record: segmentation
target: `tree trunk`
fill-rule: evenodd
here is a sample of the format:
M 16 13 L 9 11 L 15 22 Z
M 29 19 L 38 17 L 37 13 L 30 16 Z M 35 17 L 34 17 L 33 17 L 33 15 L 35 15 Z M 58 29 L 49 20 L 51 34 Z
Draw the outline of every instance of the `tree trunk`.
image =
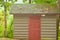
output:
M 7 14 L 6 16 L 7 12 L 6 8 L 7 9 L 6 5 L 5 4 L 4 7 L 4 12 L 5 24 L 4 36 L 5 37 L 7 37 L 7 22 L 6 18 Z M 8 0 L 3 1 L 6 3 L 7 1 Z

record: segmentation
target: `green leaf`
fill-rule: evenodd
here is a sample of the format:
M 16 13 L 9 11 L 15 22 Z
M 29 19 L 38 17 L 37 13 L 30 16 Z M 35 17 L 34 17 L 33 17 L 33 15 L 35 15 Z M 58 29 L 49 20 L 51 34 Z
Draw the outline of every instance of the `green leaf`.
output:
M 57 0 L 33 0 L 32 3 L 35 2 L 35 4 L 44 4 L 47 5 L 45 4 L 53 5 L 57 5 Z

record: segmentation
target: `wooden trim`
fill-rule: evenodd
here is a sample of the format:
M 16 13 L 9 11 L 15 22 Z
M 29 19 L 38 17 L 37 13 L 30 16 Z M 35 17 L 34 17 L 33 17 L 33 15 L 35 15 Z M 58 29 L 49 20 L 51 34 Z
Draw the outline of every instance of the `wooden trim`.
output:
M 56 26 L 57 24 L 56 29 L 57 29 L 56 32 L 56 40 L 58 40 L 58 35 L 59 23 L 59 15 L 57 15 L 57 18 L 56 23 L 57 21 Z

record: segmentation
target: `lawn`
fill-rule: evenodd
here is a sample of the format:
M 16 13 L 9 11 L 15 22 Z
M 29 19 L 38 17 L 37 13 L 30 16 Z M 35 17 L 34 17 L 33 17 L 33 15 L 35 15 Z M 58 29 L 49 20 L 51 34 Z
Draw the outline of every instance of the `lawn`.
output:
M 0 40 L 17 40 L 19 39 L 15 39 L 7 38 L 0 38 Z

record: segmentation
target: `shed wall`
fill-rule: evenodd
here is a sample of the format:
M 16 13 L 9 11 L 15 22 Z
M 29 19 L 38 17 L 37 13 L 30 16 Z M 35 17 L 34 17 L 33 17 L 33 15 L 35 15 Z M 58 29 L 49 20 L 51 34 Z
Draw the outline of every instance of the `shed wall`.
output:
M 25 40 L 28 40 L 28 19 L 29 21 L 28 15 L 14 15 L 14 37 L 17 38 Z
M 41 40 L 56 40 L 56 29 L 57 31 L 56 22 L 56 15 L 48 15 L 44 16 L 41 16 Z M 29 21 L 29 15 L 21 15 L 15 14 L 14 17 L 14 37 L 17 38 L 24 40 L 28 40 L 29 38 L 29 28 L 28 30 L 29 26 L 28 28 L 29 23 L 28 25 Z
M 43 17 L 42 15 L 41 20 L 41 40 L 56 40 L 56 28 L 57 30 L 56 25 L 56 16 L 54 15 L 47 15 Z

